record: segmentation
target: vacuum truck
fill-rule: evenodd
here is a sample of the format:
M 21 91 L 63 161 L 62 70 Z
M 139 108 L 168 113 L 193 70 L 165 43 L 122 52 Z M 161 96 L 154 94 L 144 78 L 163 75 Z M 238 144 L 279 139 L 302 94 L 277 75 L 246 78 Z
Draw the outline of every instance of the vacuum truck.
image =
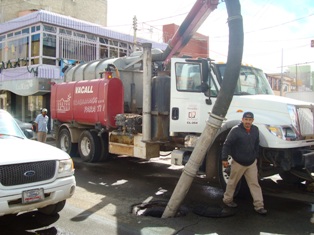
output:
M 126 57 L 116 58 L 107 58 L 76 65 L 65 72 L 64 82 L 52 85 L 51 92 L 51 117 L 53 121 L 53 131 L 58 147 L 72 155 L 79 155 L 85 162 L 94 162 L 106 160 L 110 154 L 123 155 L 144 159 L 148 159 L 160 156 L 160 151 L 171 151 L 171 164 L 183 165 L 187 162 L 205 126 L 208 115 L 215 103 L 223 80 L 226 63 L 216 63 L 210 58 L 175 58 L 173 49 L 178 50 L 188 42 L 181 37 L 190 37 L 192 34 L 183 34 L 179 27 L 180 37 L 174 36 L 165 51 L 154 49 L 148 44 L 143 45 L 143 50 Z M 232 100 L 225 119 L 206 155 L 200 170 L 204 172 L 209 181 L 219 182 L 224 188 L 229 176 L 221 163 L 221 151 L 223 143 L 230 129 L 239 123 L 245 110 L 253 112 L 255 119 L 254 124 L 260 129 L 260 152 L 258 162 L 259 174 L 260 178 L 279 174 L 284 181 L 295 182 L 313 182 L 314 162 L 314 132 L 313 103 L 275 96 L 263 71 L 257 68 L 242 65 Z M 208 12 L 212 11 L 217 6 L 207 7 Z M 204 12 L 197 10 L 192 14 L 204 14 Z M 215 1 L 196 1 L 209 3 Z M 203 21 L 205 17 L 197 17 Z M 196 28 L 191 27 L 190 33 Z M 174 46 L 175 42 L 182 45 Z
M 171 58 L 171 72 L 168 76 L 166 72 L 158 73 L 152 77 L 145 77 L 142 70 L 143 62 L 140 55 L 128 58 L 117 58 L 91 62 L 69 70 L 65 76 L 67 81 L 62 83 L 53 85 L 51 91 L 51 114 L 57 146 L 74 156 L 78 153 L 83 160 L 89 162 L 94 162 L 106 159 L 110 154 L 125 155 L 146 159 L 160 156 L 160 151 L 172 151 L 172 164 L 183 165 L 188 159 L 206 123 L 206 119 L 217 98 L 226 65 L 221 63 L 214 63 L 210 60 L 197 60 L 182 58 Z M 260 129 L 260 145 L 259 172 L 262 177 L 278 174 L 285 180 L 292 181 L 312 181 L 314 168 L 313 145 L 314 138 L 313 113 L 313 104 L 284 97 L 275 96 L 262 70 L 252 67 L 242 66 L 237 86 L 225 120 L 212 145 L 208 150 L 206 158 L 202 167 L 207 176 L 212 179 L 225 181 L 228 176 L 221 165 L 220 156 L 222 145 L 230 129 L 241 121 L 242 113 L 249 110 L 254 113 L 255 123 Z M 75 81 L 78 72 L 85 73 L 84 80 Z M 102 77 L 94 78 L 102 68 L 106 68 Z M 144 102 L 149 102 L 151 110 L 143 110 Z M 151 90 L 147 91 L 145 82 L 151 82 Z M 144 95 L 146 89 L 149 98 Z M 145 115 L 149 116 L 145 123 Z

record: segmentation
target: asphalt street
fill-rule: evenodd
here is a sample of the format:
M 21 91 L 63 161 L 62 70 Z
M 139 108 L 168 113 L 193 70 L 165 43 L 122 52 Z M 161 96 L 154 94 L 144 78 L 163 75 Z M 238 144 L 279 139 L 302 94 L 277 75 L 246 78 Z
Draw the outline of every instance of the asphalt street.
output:
M 240 197 L 235 199 L 239 207 L 233 210 L 224 208 L 221 201 L 223 191 L 219 188 L 208 185 L 205 179 L 199 176 L 194 180 L 180 208 L 181 215 L 174 218 L 160 219 L 160 208 L 145 216 L 134 213 L 144 214 L 150 211 L 148 207 L 141 211 L 143 204 L 155 202 L 161 205 L 168 202 L 181 174 L 182 169 L 169 165 L 169 158 L 165 157 L 148 161 L 125 157 L 118 157 L 103 163 L 84 163 L 78 158 L 74 158 L 76 172 L 77 188 L 73 197 L 67 201 L 65 208 L 57 216 L 51 217 L 43 216 L 35 211 L 19 215 L 0 218 L 1 234 L 37 234 L 54 235 L 58 234 L 67 235 L 97 235 L 101 234 L 118 235 L 138 234 L 143 235 L 167 235 L 173 234 L 188 235 L 192 234 L 243 235 L 262 235 L 275 234 L 296 235 L 314 235 L 314 224 L 311 224 L 313 195 L 302 193 L 307 196 L 305 202 L 300 196 L 299 200 L 291 199 L 292 194 L 283 193 L 276 188 L 266 185 L 273 185 L 273 181 L 265 180 L 262 184 L 266 208 L 270 212 L 265 216 L 261 216 L 253 210 L 251 197 Z M 54 144 L 50 140 L 48 144 Z

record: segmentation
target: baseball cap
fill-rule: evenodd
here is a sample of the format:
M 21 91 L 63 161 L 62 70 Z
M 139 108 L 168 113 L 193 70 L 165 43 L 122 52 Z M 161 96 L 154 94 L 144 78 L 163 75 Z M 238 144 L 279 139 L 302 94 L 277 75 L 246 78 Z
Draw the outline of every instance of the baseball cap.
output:
M 243 114 L 243 118 L 254 118 L 254 114 L 251 112 L 246 112 Z
M 47 110 L 48 109 L 44 108 L 43 107 L 42 112 L 46 112 L 47 114 Z

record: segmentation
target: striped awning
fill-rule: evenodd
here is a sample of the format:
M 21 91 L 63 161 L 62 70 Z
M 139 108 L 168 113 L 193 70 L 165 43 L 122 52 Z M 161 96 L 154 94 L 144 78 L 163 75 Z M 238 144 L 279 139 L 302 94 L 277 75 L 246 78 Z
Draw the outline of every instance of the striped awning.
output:
M 5 69 L 1 70 L 0 77 L 0 82 L 8 80 L 21 80 L 33 78 L 48 79 L 61 79 L 60 76 L 60 68 L 55 66 L 47 65 L 34 65 L 32 66 L 26 66 L 13 68 L 9 69 Z

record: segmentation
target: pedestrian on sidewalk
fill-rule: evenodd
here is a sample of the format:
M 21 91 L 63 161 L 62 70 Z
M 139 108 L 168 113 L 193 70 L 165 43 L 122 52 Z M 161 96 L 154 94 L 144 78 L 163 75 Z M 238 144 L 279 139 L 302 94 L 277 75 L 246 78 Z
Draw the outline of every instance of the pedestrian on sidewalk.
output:
M 41 110 L 41 114 L 40 114 L 36 117 L 35 122 L 37 136 L 37 140 L 45 143 L 46 141 L 48 129 L 48 124 L 49 118 L 47 114 L 47 110 L 48 109 L 44 108 Z
M 252 196 L 254 208 L 257 213 L 265 215 L 267 211 L 264 206 L 262 191 L 258 181 L 258 177 L 257 160 L 259 152 L 259 130 L 257 126 L 253 125 L 254 115 L 252 112 L 245 112 L 242 118 L 242 122 L 238 125 L 232 128 L 227 137 L 223 145 L 222 152 L 222 163 L 225 168 L 229 167 L 229 162 L 227 161 L 229 154 L 232 158 L 230 178 L 229 178 L 227 183 L 226 190 L 223 197 L 223 203 L 229 207 L 237 207 L 237 205 L 234 201 L 234 193 L 240 179 L 244 176 L 246 180 Z

